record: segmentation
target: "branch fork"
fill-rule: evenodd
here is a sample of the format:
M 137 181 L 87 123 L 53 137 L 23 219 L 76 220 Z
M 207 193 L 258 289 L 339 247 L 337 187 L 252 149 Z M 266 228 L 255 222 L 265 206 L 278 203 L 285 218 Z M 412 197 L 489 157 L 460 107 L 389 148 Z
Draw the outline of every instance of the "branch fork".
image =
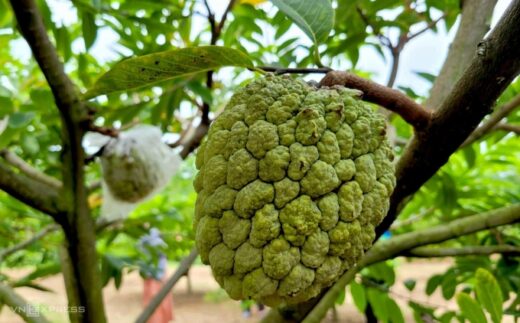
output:
M 413 126 L 416 132 L 420 132 L 427 128 L 432 118 L 432 112 L 431 112 L 401 92 L 360 77 L 352 73 L 343 71 L 332 71 L 327 73 L 325 77 L 320 81 L 320 86 L 329 86 L 339 85 L 360 90 L 363 92 L 363 99 L 381 106 L 400 115 L 406 122 Z

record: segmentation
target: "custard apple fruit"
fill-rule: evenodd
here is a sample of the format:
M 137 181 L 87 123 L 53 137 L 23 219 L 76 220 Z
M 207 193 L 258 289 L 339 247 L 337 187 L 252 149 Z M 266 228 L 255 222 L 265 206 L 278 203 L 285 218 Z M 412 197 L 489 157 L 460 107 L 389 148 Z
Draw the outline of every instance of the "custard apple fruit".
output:
M 232 299 L 253 299 L 268 305 L 300 303 L 318 295 L 322 289 L 331 285 L 347 270 L 352 267 L 372 244 L 375 236 L 375 227 L 381 222 L 389 207 L 389 198 L 395 185 L 393 154 L 385 137 L 385 120 L 359 99 L 361 92 L 343 87 L 317 88 L 299 79 L 283 76 L 267 75 L 248 84 L 233 95 L 225 109 L 211 125 L 206 141 L 199 148 L 196 158 L 196 165 L 199 171 L 193 183 L 198 194 L 195 209 L 196 246 L 204 263 L 210 265 L 215 278 Z

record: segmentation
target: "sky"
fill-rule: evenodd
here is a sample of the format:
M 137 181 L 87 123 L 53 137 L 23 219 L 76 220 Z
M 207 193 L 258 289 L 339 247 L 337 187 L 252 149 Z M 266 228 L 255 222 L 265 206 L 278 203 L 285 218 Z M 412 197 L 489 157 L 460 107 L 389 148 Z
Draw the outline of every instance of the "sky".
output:
M 437 33 L 429 31 L 418 37 L 406 45 L 401 55 L 400 66 L 396 81 L 396 86 L 404 86 L 412 88 L 417 94 L 426 95 L 430 86 L 429 82 L 418 76 L 415 72 L 425 72 L 436 75 L 439 71 L 446 56 L 448 49 L 457 29 L 458 21 L 448 34 L 442 23 Z M 390 58 L 385 62 L 373 48 L 367 46 L 362 48 L 357 68 L 371 73 L 374 81 L 385 84 L 390 72 Z M 117 45 L 118 35 L 108 28 L 100 28 L 97 39 L 90 52 L 95 58 L 101 61 L 109 61 L 118 59 L 119 55 L 116 50 L 122 50 Z M 77 18 L 71 2 L 67 0 L 47 0 L 54 15 L 53 19 L 66 26 L 74 22 Z M 22 39 L 12 44 L 13 50 L 19 58 L 29 59 L 30 55 L 29 48 Z M 499 0 L 495 9 L 492 21 L 493 27 L 512 0 Z M 228 1 L 216 0 L 208 0 L 218 18 L 222 15 Z M 295 26 L 288 31 L 285 37 L 300 37 L 302 42 L 309 43 L 309 39 Z M 203 17 L 193 17 L 202 21 L 194 21 L 193 26 L 199 26 L 199 30 L 195 29 L 191 32 L 195 34 L 201 31 L 206 22 Z M 85 50 L 82 41 L 78 39 L 73 45 L 73 51 L 77 52 Z M 272 6 L 267 2 L 260 7 L 269 10 Z M 396 14 L 390 11 L 383 14 L 390 18 Z M 331 66 L 335 68 L 348 68 L 349 65 L 340 66 Z M 318 80 L 321 76 L 315 75 L 310 77 Z M 205 12 L 202 6 L 199 11 Z

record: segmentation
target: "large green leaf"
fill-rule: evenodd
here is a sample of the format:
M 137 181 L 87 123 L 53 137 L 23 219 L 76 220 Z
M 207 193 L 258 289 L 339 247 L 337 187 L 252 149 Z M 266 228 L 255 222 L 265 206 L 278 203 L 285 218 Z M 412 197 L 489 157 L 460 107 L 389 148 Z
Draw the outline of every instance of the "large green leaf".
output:
M 503 299 L 502 293 L 498 284 L 494 276 L 488 271 L 484 269 L 480 268 L 476 270 L 476 292 L 478 299 L 484 308 L 489 312 L 494 323 L 500 322 L 502 317 L 503 311 L 502 307 Z
M 367 299 L 370 304 L 375 315 L 379 321 L 386 322 L 389 320 L 390 315 L 388 306 L 389 304 L 387 300 L 388 296 L 380 291 L 373 288 L 367 288 Z
M 316 0 L 312 1 L 300 0 L 272 0 L 270 1 L 284 13 L 309 36 L 316 46 L 318 45 L 327 38 L 334 25 L 334 12 L 329 0 Z
M 354 281 L 350 283 L 350 289 L 353 300 L 356 306 L 360 312 L 364 312 L 366 308 L 367 304 L 365 289 L 362 285 Z
M 94 14 L 88 11 L 82 11 L 81 15 L 82 17 L 82 29 L 85 46 L 87 50 L 92 46 L 95 41 L 97 37 L 97 27 L 95 22 L 95 18 Z
M 472 323 L 486 323 L 486 318 L 482 309 L 480 305 L 472 298 L 468 294 L 464 293 L 457 294 L 456 300 L 463 315 Z
M 243 53 L 235 49 L 217 46 L 203 46 L 197 47 L 178 49 L 155 53 L 128 59 L 118 63 L 114 67 L 99 78 L 92 88 L 87 91 L 84 95 L 84 99 L 88 99 L 103 94 L 133 89 L 154 84 L 158 82 L 175 78 L 184 77 L 198 73 L 216 69 L 226 66 L 236 66 L 250 68 L 254 67 L 251 60 Z

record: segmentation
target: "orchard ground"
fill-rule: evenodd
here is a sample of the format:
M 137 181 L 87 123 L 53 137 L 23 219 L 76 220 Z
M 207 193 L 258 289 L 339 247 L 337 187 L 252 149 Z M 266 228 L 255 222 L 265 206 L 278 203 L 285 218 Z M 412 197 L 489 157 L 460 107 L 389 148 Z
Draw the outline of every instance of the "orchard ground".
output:
M 182 278 L 175 287 L 173 291 L 174 302 L 175 322 L 184 323 L 191 323 L 254 322 L 258 321 L 262 314 L 257 312 L 255 307 L 252 318 L 247 319 L 242 317 L 239 303 L 228 299 L 211 276 L 209 266 L 195 265 L 190 271 L 190 276 L 192 291 L 188 294 L 188 286 L 186 278 Z M 430 305 L 443 312 L 449 309 L 453 310 L 457 309 L 455 301 L 445 301 L 439 290 L 429 297 L 423 292 L 428 278 L 437 273 L 443 273 L 452 263 L 448 260 L 416 260 L 407 263 L 403 258 L 399 258 L 395 261 L 402 262 L 397 271 L 397 280 L 391 291 L 393 298 L 401 305 L 404 312 L 406 322 L 414 322 L 411 311 L 406 305 L 408 300 Z M 142 280 L 136 271 L 124 276 L 121 288 L 117 291 L 112 282 L 104 290 L 105 303 L 109 322 L 122 323 L 133 322 L 142 309 L 141 297 L 143 285 Z M 38 281 L 39 284 L 51 289 L 55 292 L 48 293 L 26 288 L 16 289 L 25 299 L 44 308 L 64 308 L 67 304 L 62 276 L 57 275 Z M 360 323 L 364 321 L 364 317 L 356 310 L 347 292 L 347 298 L 344 304 L 337 308 L 338 322 Z M 23 321 L 8 308 L 4 308 L 0 314 L 0 323 L 17 323 Z M 47 316 L 52 323 L 63 323 L 68 322 L 67 313 L 48 312 Z M 411 292 L 407 290 L 403 283 L 407 279 L 415 279 L 417 283 L 415 289 Z M 21 276 L 27 273 L 23 271 L 10 272 L 11 276 Z M 326 322 L 333 322 L 330 311 Z M 168 271 L 173 272 L 176 267 L 171 267 Z

